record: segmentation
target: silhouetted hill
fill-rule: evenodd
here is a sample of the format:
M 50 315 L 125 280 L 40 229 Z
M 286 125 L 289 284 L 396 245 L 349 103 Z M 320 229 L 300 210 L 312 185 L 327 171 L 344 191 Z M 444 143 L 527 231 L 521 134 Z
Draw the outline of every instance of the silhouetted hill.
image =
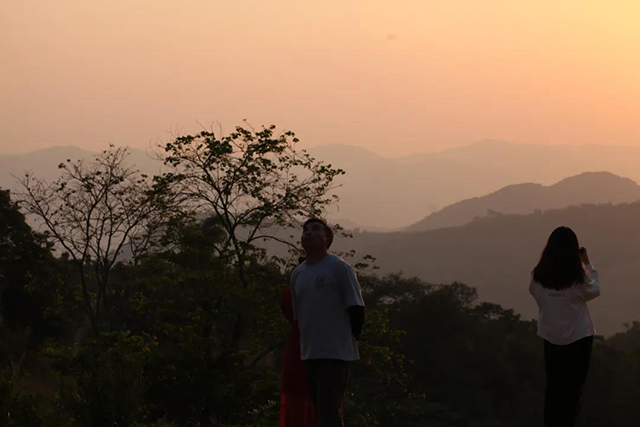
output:
M 68 159 L 74 160 L 83 159 L 89 160 L 98 153 L 71 146 L 57 146 L 20 155 L 0 155 L 0 187 L 14 190 L 19 187 L 13 175 L 21 177 L 27 172 L 31 172 L 36 176 L 51 181 L 56 179 L 60 173 L 58 165 Z M 130 149 L 129 162 L 144 173 L 151 174 L 158 173 L 162 167 L 161 163 L 154 160 L 150 154 L 142 150 Z
M 540 210 L 556 209 L 585 203 L 590 204 L 634 202 L 640 200 L 640 186 L 630 179 L 622 178 L 607 172 L 588 172 L 565 179 L 551 186 L 529 183 L 508 186 L 488 195 L 464 200 L 433 213 L 419 222 L 407 228 L 407 231 L 424 231 L 447 227 L 463 225 L 471 221 L 476 217 L 488 216 L 497 212 L 505 214 L 525 214 Z
M 463 200 L 492 193 L 508 185 L 526 182 L 550 185 L 566 177 L 590 171 L 607 171 L 640 182 L 640 169 L 638 163 L 640 147 L 583 145 L 578 146 L 524 145 L 498 141 L 483 141 L 470 145 L 431 154 L 423 154 L 393 158 L 384 158 L 361 148 L 345 145 L 326 145 L 309 149 L 310 153 L 319 159 L 346 170 L 347 174 L 339 179 L 344 185 L 335 192 L 341 196 L 341 203 L 329 214 L 332 219 L 340 218 L 351 221 L 363 229 L 389 229 L 405 227 L 444 207 Z M 29 154 L 16 156 L 0 155 L 0 187 L 16 188 L 11 173 L 20 175 L 29 169 L 48 179 L 57 177 L 57 164 L 69 158 L 88 157 L 94 154 L 74 147 L 57 147 Z M 131 160 L 145 173 L 156 173 L 161 167 L 143 151 L 132 150 Z
M 419 154 L 395 158 L 384 158 L 362 149 L 335 145 L 311 148 L 311 153 L 335 166 L 345 169 L 347 173 L 342 179 L 344 186 L 336 191 L 341 197 L 339 209 L 332 217 L 350 219 L 365 229 L 369 226 L 389 228 L 398 228 L 413 224 L 439 209 L 459 201 L 492 193 L 506 186 L 525 182 L 551 185 L 566 177 L 593 171 L 606 171 L 640 182 L 640 169 L 637 164 L 640 157 L 640 147 L 587 145 L 577 146 L 563 146 L 515 144 L 502 141 L 481 141 L 474 144 L 430 154 Z
M 581 244 L 588 248 L 592 262 L 600 271 L 602 283 L 602 295 L 590 305 L 598 333 L 608 335 L 623 329 L 622 324 L 640 318 L 640 203 L 614 205 L 584 205 L 526 215 L 498 215 L 477 219 L 463 226 L 420 232 L 356 233 L 353 239 L 337 239 L 334 245 L 337 250 L 356 249 L 359 254 L 370 254 L 376 257 L 382 273 L 404 271 L 406 275 L 417 276 L 430 283 L 447 283 L 459 281 L 478 288 L 481 299 L 513 308 L 525 318 L 533 318 L 538 315 L 535 303 L 528 293 L 529 275 L 537 261 L 549 235 L 557 226 L 564 225 L 572 227 L 578 235 Z
M 58 146 L 29 153 L 22 155 L 0 155 L 0 187 L 12 189 L 16 189 L 16 182 L 12 175 L 20 177 L 27 172 L 32 172 L 38 176 L 46 178 L 49 180 L 59 175 L 58 164 L 65 161 L 69 158 L 74 159 L 83 158 L 87 158 L 94 153 L 71 146 Z

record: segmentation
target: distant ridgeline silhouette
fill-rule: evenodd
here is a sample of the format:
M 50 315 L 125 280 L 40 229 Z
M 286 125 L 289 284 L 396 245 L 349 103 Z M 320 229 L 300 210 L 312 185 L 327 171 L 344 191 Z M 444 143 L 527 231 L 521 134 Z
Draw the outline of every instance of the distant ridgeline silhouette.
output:
M 385 227 L 389 229 L 405 227 L 444 207 L 468 198 L 485 195 L 508 185 L 530 182 L 551 185 L 567 177 L 590 171 L 606 171 L 640 182 L 640 169 L 636 163 L 640 155 L 640 147 L 587 145 L 575 146 L 516 144 L 500 141 L 481 141 L 476 143 L 435 153 L 417 154 L 395 158 L 383 158 L 360 148 L 336 145 L 316 147 L 309 150 L 315 156 L 345 170 L 347 174 L 341 180 L 346 184 L 336 192 L 342 197 L 336 217 L 355 221 L 363 230 L 367 226 Z
M 45 179 L 50 182 L 58 178 L 61 173 L 58 165 L 68 159 L 75 161 L 80 159 L 90 161 L 98 152 L 86 150 L 73 146 L 58 146 L 18 155 L 0 155 L 0 188 L 15 190 L 19 187 L 12 175 L 20 177 L 26 172 L 32 172 L 36 177 Z M 163 167 L 161 163 L 152 158 L 152 154 L 141 150 L 129 148 L 128 162 L 133 165 L 143 173 L 150 175 L 158 174 Z M 104 145 L 104 149 L 108 149 L 108 145 Z
M 555 209 L 587 203 L 592 204 L 633 202 L 640 200 L 640 186 L 630 179 L 620 177 L 608 172 L 589 172 L 567 178 L 551 186 L 529 183 L 510 185 L 490 194 L 461 201 L 433 213 L 422 220 L 408 227 L 406 231 L 423 231 L 467 224 L 477 217 L 489 216 L 496 213 L 507 214 L 526 214 L 541 210 Z
M 310 154 L 347 172 L 340 180 L 344 185 L 335 192 L 342 197 L 338 209 L 331 217 L 349 220 L 362 227 L 390 229 L 404 227 L 444 207 L 462 200 L 487 194 L 509 185 L 527 182 L 534 182 L 549 185 L 567 177 L 589 171 L 607 171 L 640 182 L 640 170 L 637 166 L 637 160 L 640 156 L 640 147 L 584 145 L 576 146 L 528 145 L 496 141 L 482 141 L 473 144 L 435 153 L 413 155 L 394 158 L 381 157 L 365 149 L 346 145 L 328 145 L 309 148 Z M 22 155 L 0 155 L 0 188 L 15 188 L 15 183 L 10 174 L 22 175 L 26 169 L 37 172 L 38 176 L 50 180 L 58 176 L 57 164 L 67 159 L 88 158 L 94 153 L 75 147 L 55 147 Z M 143 173 L 155 174 L 161 166 L 144 151 L 132 149 L 130 159 Z

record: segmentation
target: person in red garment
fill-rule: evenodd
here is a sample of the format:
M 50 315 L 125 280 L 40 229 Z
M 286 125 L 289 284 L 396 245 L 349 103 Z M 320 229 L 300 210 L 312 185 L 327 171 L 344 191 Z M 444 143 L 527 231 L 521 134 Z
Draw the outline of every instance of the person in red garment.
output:
M 283 360 L 283 369 L 281 385 L 280 427 L 315 427 L 317 423 L 313 400 L 307 382 L 307 375 L 305 367 L 301 359 L 300 344 L 300 333 L 298 325 L 293 316 L 292 298 L 290 288 L 286 287 L 281 290 L 281 308 L 284 315 L 291 325 L 291 331 L 285 345 Z

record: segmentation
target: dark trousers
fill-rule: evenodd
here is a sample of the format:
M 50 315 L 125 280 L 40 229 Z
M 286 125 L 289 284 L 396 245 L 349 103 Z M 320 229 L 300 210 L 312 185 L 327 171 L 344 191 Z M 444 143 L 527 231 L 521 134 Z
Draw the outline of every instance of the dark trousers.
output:
M 583 386 L 585 382 L 589 366 L 593 341 L 593 335 L 579 340 L 568 345 L 556 345 L 544 340 L 544 356 L 547 382 L 545 396 L 544 421 L 546 427 L 571 427 L 575 425 L 580 406 Z
M 340 410 L 345 389 L 349 362 L 341 360 L 329 359 L 312 359 L 306 361 L 307 373 L 309 386 L 314 402 L 318 419 L 317 427 L 339 427 L 343 426 Z

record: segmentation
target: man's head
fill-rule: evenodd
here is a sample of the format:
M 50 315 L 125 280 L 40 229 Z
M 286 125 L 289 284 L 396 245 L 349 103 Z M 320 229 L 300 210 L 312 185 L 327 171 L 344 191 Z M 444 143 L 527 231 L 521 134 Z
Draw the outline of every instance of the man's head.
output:
M 327 249 L 331 246 L 334 235 L 333 231 L 324 220 L 317 218 L 310 218 L 304 223 L 302 237 L 301 239 L 303 248 L 308 252 Z

